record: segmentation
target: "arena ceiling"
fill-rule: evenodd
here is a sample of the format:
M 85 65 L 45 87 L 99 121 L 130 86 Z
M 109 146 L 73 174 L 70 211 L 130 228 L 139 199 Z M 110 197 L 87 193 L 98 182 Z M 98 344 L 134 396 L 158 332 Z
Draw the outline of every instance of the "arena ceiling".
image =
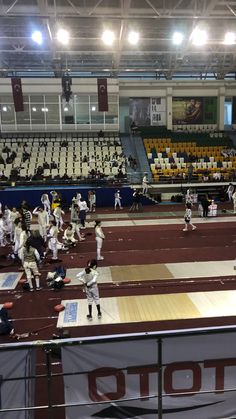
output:
M 225 31 L 236 31 L 236 1 L 217 0 L 55 0 L 0 0 L 0 76 L 5 77 L 14 75 L 29 76 L 59 76 L 69 68 L 73 77 L 94 77 L 102 75 L 109 77 L 145 77 L 170 79 L 178 77 L 189 77 L 205 79 L 211 77 L 217 79 L 234 78 L 236 69 L 236 45 L 223 45 Z M 204 47 L 194 47 L 190 41 L 191 31 L 200 26 L 208 31 L 208 41 Z M 56 39 L 56 32 L 61 26 L 70 32 L 69 45 L 61 46 Z M 101 40 L 102 31 L 108 28 L 115 32 L 115 43 L 111 46 L 105 46 Z M 140 40 L 137 46 L 130 46 L 127 41 L 127 35 L 130 29 L 140 32 Z M 182 46 L 173 46 L 172 35 L 175 30 L 181 31 L 185 38 Z M 43 33 L 43 42 L 41 46 L 35 45 L 31 38 L 32 31 L 37 29 Z

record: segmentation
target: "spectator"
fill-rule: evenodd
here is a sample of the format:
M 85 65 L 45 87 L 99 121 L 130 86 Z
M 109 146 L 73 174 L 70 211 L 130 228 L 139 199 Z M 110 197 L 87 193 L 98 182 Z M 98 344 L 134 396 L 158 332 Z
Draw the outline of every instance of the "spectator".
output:
M 104 133 L 101 129 L 98 133 L 98 138 L 104 138 Z

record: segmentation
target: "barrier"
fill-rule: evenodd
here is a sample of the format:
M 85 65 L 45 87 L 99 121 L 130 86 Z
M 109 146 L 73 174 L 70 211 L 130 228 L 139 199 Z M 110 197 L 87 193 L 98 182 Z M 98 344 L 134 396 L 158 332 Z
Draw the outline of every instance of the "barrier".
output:
M 0 346 L 0 357 L 6 361 L 0 366 L 1 390 L 8 388 L 8 392 L 1 391 L 1 403 L 0 413 L 4 413 L 6 418 L 14 418 L 13 412 L 46 411 L 49 419 L 54 417 L 58 409 L 66 409 L 66 419 L 97 417 L 122 417 L 130 417 L 135 416 L 162 419 L 163 415 L 176 419 L 199 419 L 225 417 L 236 417 L 235 399 L 236 385 L 236 360 L 235 355 L 236 329 L 233 325 L 226 327 L 182 330 L 176 331 L 104 336 L 93 338 L 60 339 L 53 341 L 5 344 Z M 31 386 L 30 397 L 27 398 L 28 402 L 22 407 L 23 396 L 17 406 L 17 399 L 13 402 L 7 397 L 12 382 L 16 392 L 18 387 L 24 392 Z M 12 353 L 17 360 L 21 353 L 26 361 L 31 353 L 31 369 L 23 368 L 18 375 L 12 367 Z M 41 404 L 33 403 L 33 393 L 32 385 L 22 383 L 35 382 L 39 390 L 39 380 L 45 380 L 41 384 L 41 393 L 45 392 L 47 403 Z M 34 351 L 43 349 L 45 368 L 45 372 L 40 374 L 34 373 Z M 53 372 L 53 356 L 56 352 L 61 361 L 62 372 Z M 60 395 L 60 390 L 62 379 L 64 383 L 64 390 Z M 19 356 L 15 355 L 19 350 Z

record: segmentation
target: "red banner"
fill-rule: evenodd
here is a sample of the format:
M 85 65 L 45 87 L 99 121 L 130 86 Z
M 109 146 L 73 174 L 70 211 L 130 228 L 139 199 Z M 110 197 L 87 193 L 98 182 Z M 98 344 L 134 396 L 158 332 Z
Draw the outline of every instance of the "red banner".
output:
M 15 112 L 19 112 L 24 111 L 23 97 L 21 79 L 19 78 L 13 78 L 11 79 L 12 87 L 13 98 L 14 102 Z
M 98 110 L 102 112 L 107 112 L 108 110 L 108 102 L 107 83 L 107 79 L 105 79 L 99 78 L 101 79 L 97 79 L 98 93 Z

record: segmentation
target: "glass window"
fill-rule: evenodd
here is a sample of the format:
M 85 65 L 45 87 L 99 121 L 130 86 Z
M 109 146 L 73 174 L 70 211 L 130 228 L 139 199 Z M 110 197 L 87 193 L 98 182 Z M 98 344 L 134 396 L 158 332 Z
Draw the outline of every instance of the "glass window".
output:
M 75 99 L 75 102 L 78 103 L 83 104 L 81 103 L 86 104 L 90 103 L 89 102 L 89 97 L 88 95 L 84 95 L 78 96 L 80 95 L 74 95 Z
M 105 123 L 108 124 L 117 124 L 118 122 L 118 105 L 116 104 L 109 104 L 109 108 L 108 112 L 105 113 Z
M 28 103 L 24 103 L 24 111 L 20 112 L 16 112 L 16 116 L 17 124 L 22 125 L 22 124 L 31 126 L 30 125 L 29 107 L 29 105 Z
M 59 124 L 59 105 L 57 104 L 50 104 L 48 102 L 45 106 L 45 110 L 44 111 L 46 115 L 46 123 L 49 124 Z
M 104 124 L 104 112 L 99 112 L 98 109 L 98 105 L 91 104 L 90 106 L 91 108 L 91 124 Z
M 98 103 L 98 95 L 91 95 L 90 98 L 91 103 Z
M 62 117 L 62 123 L 65 124 L 73 124 L 75 123 L 74 118 L 74 104 L 72 100 L 70 100 L 69 103 L 68 103 L 64 101 L 62 103 L 62 111 L 61 109 Z
M 6 104 L 8 105 L 2 104 L 1 106 L 2 110 L 1 114 L 2 124 L 15 124 L 14 106 L 13 104 Z
M 42 103 L 42 104 L 44 103 L 44 99 L 43 95 L 30 95 L 30 98 L 31 104 L 34 103 Z
M 58 102 L 58 94 L 53 94 L 55 95 L 45 95 L 45 101 L 46 105 L 48 103 L 52 103 L 57 104 Z
M 76 103 L 76 120 L 77 124 L 90 124 L 89 113 L 89 104 L 81 103 Z
M 8 103 L 13 103 L 13 99 L 12 95 L 0 95 L 0 100 L 1 104 Z
M 44 109 L 44 104 L 31 103 L 31 115 L 32 125 L 45 124 L 45 109 L 44 111 L 41 109 Z

